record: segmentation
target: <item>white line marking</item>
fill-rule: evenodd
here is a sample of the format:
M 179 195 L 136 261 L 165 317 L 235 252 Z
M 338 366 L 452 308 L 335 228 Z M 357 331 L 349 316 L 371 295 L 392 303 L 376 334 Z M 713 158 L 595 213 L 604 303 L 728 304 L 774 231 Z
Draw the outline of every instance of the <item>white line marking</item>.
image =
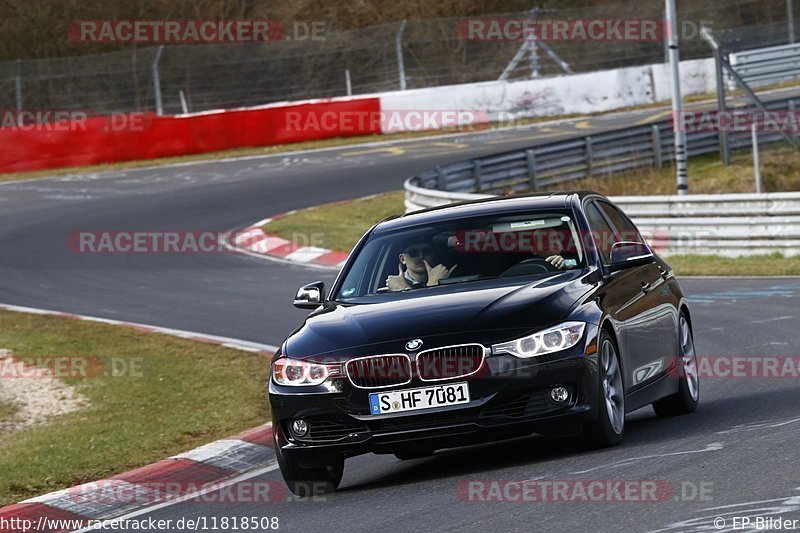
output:
M 244 248 L 233 246 L 226 236 L 223 240 L 223 245 L 227 250 L 252 257 L 257 259 L 270 261 L 283 264 L 292 265 L 303 268 L 328 271 L 337 271 L 341 268 L 341 264 L 336 266 L 320 265 L 312 263 L 300 263 L 283 259 L 277 257 L 250 251 Z
M 319 257 L 330 252 L 330 250 L 316 247 L 302 247 L 285 256 L 285 260 L 307 263 L 312 262 Z
M 231 438 L 233 439 L 223 439 L 206 444 L 189 451 L 170 457 L 172 459 L 186 459 L 202 463 L 207 463 L 212 459 L 227 454 L 232 450 L 243 446 L 254 447 L 261 449 L 269 449 L 262 446 L 243 441 L 239 439 Z
M 790 320 L 795 318 L 796 317 L 789 315 L 791 316 L 784 316 L 767 319 L 763 320 L 753 321 L 749 322 L 752 324 L 760 324 L 772 322 L 777 321 Z
M 227 347 L 252 352 L 258 352 L 263 351 L 273 353 L 278 350 L 277 346 L 232 338 L 169 328 L 146 324 L 123 321 L 65 312 L 0 303 L 0 309 L 8 311 L 42 315 L 70 315 L 76 319 L 113 325 L 120 325 L 136 327 L 154 332 L 176 337 L 193 340 L 205 340 L 219 343 Z
M 800 421 L 800 417 L 781 421 L 770 421 L 754 422 L 746 424 L 737 425 L 730 429 L 716 432 L 718 434 L 723 434 L 732 433 L 740 431 L 751 431 L 766 428 L 776 428 L 789 425 Z
M 661 454 L 642 456 L 625 459 L 609 464 L 599 466 L 585 470 L 573 472 L 573 474 L 583 474 L 605 468 L 614 468 L 628 465 L 638 460 L 659 458 L 673 456 L 701 453 L 712 451 L 718 451 L 723 448 L 723 444 L 718 442 L 707 444 L 706 448 L 698 450 L 691 450 Z
M 104 529 L 108 529 L 109 524 L 116 523 L 134 518 L 164 508 L 172 506 L 190 499 L 199 497 L 209 493 L 226 487 L 264 474 L 275 470 L 279 467 L 276 463 L 233 478 L 227 481 L 219 483 L 214 483 L 200 490 L 193 491 L 175 499 L 171 499 L 161 503 L 138 510 L 107 521 Z M 97 530 L 100 524 L 74 531 L 74 533 L 80 533 Z
M 713 507 L 701 509 L 700 512 L 745 506 L 746 505 L 754 505 L 773 502 L 780 501 L 784 502 L 788 504 L 795 504 L 800 503 L 800 497 L 794 496 L 787 496 L 789 497 L 778 498 L 766 500 L 754 501 L 740 503 L 720 506 Z
M 278 248 L 291 244 L 291 241 L 273 235 L 269 235 L 262 232 L 260 237 L 254 240 L 248 246 L 238 246 L 236 247 L 256 253 L 266 254 Z

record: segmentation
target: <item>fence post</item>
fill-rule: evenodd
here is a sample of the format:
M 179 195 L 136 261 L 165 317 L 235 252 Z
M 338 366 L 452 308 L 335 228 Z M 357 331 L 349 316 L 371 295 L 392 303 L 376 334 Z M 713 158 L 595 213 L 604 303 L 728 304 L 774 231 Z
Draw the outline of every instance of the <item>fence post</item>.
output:
M 757 122 L 753 121 L 751 132 L 752 136 L 752 147 L 754 171 L 756 193 L 761 194 L 763 188 L 762 183 L 762 179 L 760 165 L 760 157 L 758 141 Z
M 23 107 L 22 88 L 22 83 L 21 60 L 17 59 L 15 62 L 15 96 L 16 108 L 18 116 L 18 121 Z
M 345 68 L 345 74 L 346 90 L 347 96 L 352 96 L 352 90 L 351 77 L 349 68 Z
M 183 114 L 187 114 L 189 113 L 187 101 L 183 89 L 179 89 L 179 97 L 181 104 Z
M 654 163 L 655 168 L 659 169 L 663 167 L 662 154 L 662 146 L 661 139 L 660 128 L 657 123 L 651 126 L 652 136 L 652 144 Z
M 407 21 L 404 19 L 400 24 L 395 37 L 395 43 L 399 78 L 400 90 L 406 90 L 406 80 L 402 44 L 402 37 Z
M 593 173 L 593 160 L 592 139 L 590 135 L 585 138 L 585 153 L 586 161 L 587 173 L 586 177 L 591 177 Z
M 528 175 L 530 180 L 530 188 L 534 191 L 538 190 L 538 183 L 535 153 L 533 149 L 526 149 L 526 158 Z
M 483 190 L 483 182 L 482 167 L 480 159 L 475 159 L 473 162 L 473 168 L 475 180 L 476 192 L 481 193 Z
M 164 45 L 161 45 L 157 50 L 155 57 L 152 64 L 152 70 L 156 111 L 159 116 L 163 115 L 163 110 L 160 79 L 159 70 L 159 62 L 164 49 Z
M 725 113 L 726 109 L 725 82 L 723 72 L 721 49 L 712 47 L 713 51 L 715 66 L 716 85 L 717 91 L 717 110 L 719 114 Z M 724 128 L 720 128 L 718 133 L 722 163 L 725 167 L 730 165 L 730 152 L 727 133 Z M 675 117 L 675 120 L 679 120 L 682 117 Z
M 436 171 L 438 179 L 438 189 L 442 191 L 448 191 L 447 184 L 447 178 L 446 174 L 441 167 L 442 166 L 436 165 Z

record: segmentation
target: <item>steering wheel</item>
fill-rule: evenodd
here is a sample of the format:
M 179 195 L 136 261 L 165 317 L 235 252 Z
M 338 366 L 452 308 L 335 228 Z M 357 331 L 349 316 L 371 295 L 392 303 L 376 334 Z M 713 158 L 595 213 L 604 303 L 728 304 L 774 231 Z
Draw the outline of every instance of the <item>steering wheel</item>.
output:
M 553 272 L 558 270 L 555 267 L 544 259 L 539 257 L 534 257 L 532 258 L 526 259 L 510 267 L 500 274 L 500 277 L 508 277 Z

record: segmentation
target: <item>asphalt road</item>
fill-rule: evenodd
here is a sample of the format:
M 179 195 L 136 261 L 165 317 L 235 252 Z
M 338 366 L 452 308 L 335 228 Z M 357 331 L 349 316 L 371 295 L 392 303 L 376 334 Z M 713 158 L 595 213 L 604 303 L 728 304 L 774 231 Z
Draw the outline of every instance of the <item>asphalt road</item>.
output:
M 368 455 L 347 460 L 341 490 L 323 501 L 283 501 L 273 504 L 254 504 L 245 496 L 240 503 L 217 504 L 226 497 L 215 494 L 136 517 L 178 520 L 182 518 L 276 516 L 285 531 L 417 531 L 421 530 L 470 531 L 714 531 L 713 518 L 724 517 L 730 531 L 735 516 L 774 516 L 800 520 L 800 482 L 797 465 L 800 430 L 800 389 L 797 377 L 725 377 L 724 366 L 714 377 L 702 379 L 700 409 L 690 415 L 659 420 L 649 406 L 628 416 L 625 441 L 617 448 L 589 452 L 581 451 L 573 440 L 547 440 L 535 437 L 461 449 L 441 451 L 429 458 L 401 461 L 391 456 Z M 733 281 L 721 280 L 686 280 L 681 284 L 692 297 L 697 353 L 702 356 L 784 356 L 800 354 L 800 341 L 791 334 L 799 319 L 800 279 Z M 541 482 L 573 480 L 601 481 L 610 480 L 647 481 L 671 488 L 664 500 L 586 503 L 505 501 L 501 502 L 464 501 L 458 491 L 459 483 L 520 481 L 537 479 Z M 271 482 L 270 487 L 281 487 L 280 473 L 276 470 L 241 483 L 247 484 Z M 228 490 L 246 495 L 253 485 Z
M 0 184 L 0 302 L 146 323 L 276 345 L 304 316 L 289 304 L 297 286 L 312 280 L 332 280 L 331 272 L 281 264 L 234 254 L 186 255 L 107 255 L 74 253 L 67 246 L 69 234 L 80 231 L 149 230 L 191 231 L 236 229 L 270 215 L 306 206 L 400 188 L 405 177 L 431 166 L 560 138 L 648 121 L 665 111 L 649 110 L 519 129 L 314 152 Z M 349 460 L 341 492 L 323 502 L 295 501 L 267 506 L 187 503 L 154 511 L 152 517 L 278 515 L 283 530 L 378 529 L 612 530 L 624 527 L 647 531 L 723 511 L 702 509 L 727 505 L 758 508 L 754 501 L 771 500 L 786 517 L 800 518 L 800 483 L 796 467 L 800 395 L 796 379 L 716 379 L 703 381 L 701 410 L 691 416 L 657 421 L 649 408 L 630 417 L 626 442 L 621 448 L 588 453 L 577 451 L 572 443 L 528 439 L 437 454 L 432 458 L 403 462 L 387 456 L 367 456 Z M 693 298 L 698 350 L 701 355 L 798 355 L 800 343 L 794 335 L 800 279 L 744 281 L 687 280 L 683 286 Z M 711 498 L 652 503 L 576 504 L 487 503 L 461 502 L 455 491 L 459 480 L 522 480 L 537 477 L 554 480 L 591 479 L 667 480 L 679 492 L 711 482 Z M 262 479 L 280 480 L 277 470 Z

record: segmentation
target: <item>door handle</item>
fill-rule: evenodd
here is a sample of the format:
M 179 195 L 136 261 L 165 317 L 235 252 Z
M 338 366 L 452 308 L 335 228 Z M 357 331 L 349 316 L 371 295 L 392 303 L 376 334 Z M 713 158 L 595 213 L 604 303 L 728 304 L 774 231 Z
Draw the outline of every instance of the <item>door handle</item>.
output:
M 644 281 L 641 284 L 641 289 L 644 294 L 647 294 L 652 288 L 652 284 Z
M 670 271 L 668 270 L 664 270 L 663 268 L 659 267 L 660 273 L 661 278 L 665 280 L 669 277 L 670 273 Z

